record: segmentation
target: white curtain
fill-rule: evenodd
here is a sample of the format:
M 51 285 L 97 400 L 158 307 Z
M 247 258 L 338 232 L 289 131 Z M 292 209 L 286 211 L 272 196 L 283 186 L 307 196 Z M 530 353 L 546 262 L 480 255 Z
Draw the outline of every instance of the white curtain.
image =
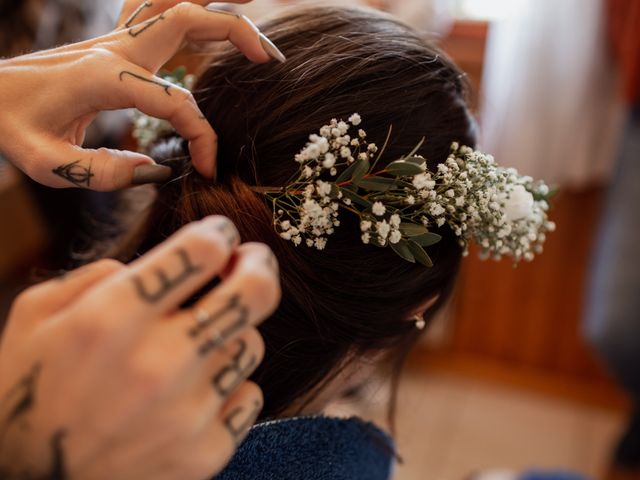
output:
M 553 1 L 525 0 L 517 13 L 491 26 L 488 40 L 483 83 L 481 125 L 482 136 L 481 147 L 494 155 L 503 164 L 516 167 L 520 172 L 563 186 L 578 186 L 609 179 L 623 120 L 623 107 L 616 94 L 616 81 L 612 64 L 608 57 L 601 0 L 571 0 Z

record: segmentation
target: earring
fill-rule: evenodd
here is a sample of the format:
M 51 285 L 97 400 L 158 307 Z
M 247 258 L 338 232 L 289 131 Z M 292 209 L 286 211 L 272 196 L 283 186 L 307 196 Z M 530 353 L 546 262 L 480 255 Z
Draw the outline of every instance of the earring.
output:
M 426 323 L 422 315 L 418 314 L 413 317 L 414 322 L 415 320 L 415 325 L 418 330 L 422 330 L 426 327 Z

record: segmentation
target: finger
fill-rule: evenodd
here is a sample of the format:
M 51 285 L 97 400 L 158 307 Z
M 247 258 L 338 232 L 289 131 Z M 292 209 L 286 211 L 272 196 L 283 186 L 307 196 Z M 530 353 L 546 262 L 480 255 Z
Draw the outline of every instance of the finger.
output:
M 225 429 L 237 447 L 244 440 L 261 412 L 263 405 L 263 397 L 262 392 L 258 385 L 252 382 L 245 382 L 234 392 L 220 412 L 220 418 Z
M 194 164 L 202 175 L 208 178 L 212 178 L 215 171 L 215 161 L 217 150 L 217 137 L 213 129 L 200 110 L 191 92 L 185 89 L 169 83 L 129 63 L 119 68 L 117 85 L 110 84 L 107 89 L 111 91 L 110 108 L 121 108 L 134 107 L 148 115 L 169 121 L 179 134 L 189 142 L 189 149 Z
M 208 370 L 207 387 L 213 389 L 220 399 L 224 399 L 230 396 L 255 370 L 263 359 L 265 347 L 262 337 L 255 328 L 247 328 L 228 340 L 213 352 L 209 362 L 210 366 Z M 198 355 L 207 355 L 210 349 L 203 353 L 202 349 L 198 348 Z
M 140 325 L 141 320 L 147 319 L 151 320 L 177 309 L 182 303 L 204 286 L 224 268 L 240 241 L 238 232 L 227 217 L 213 216 L 200 221 L 191 223 L 172 236 L 169 240 L 159 245 L 142 257 L 129 265 L 126 270 L 110 278 L 83 298 L 84 304 L 78 308 L 86 308 L 94 312 L 100 312 L 102 306 L 109 312 L 111 317 L 135 325 Z
M 170 59 L 182 47 L 184 42 L 220 41 L 229 40 L 252 61 L 262 63 L 269 61 L 271 57 L 267 51 L 264 37 L 248 18 L 220 11 L 212 11 L 192 3 L 184 2 L 140 24 L 115 33 L 103 39 L 108 48 L 126 57 L 132 62 L 154 73 Z
M 116 260 L 104 259 L 67 273 L 62 276 L 45 282 L 25 290 L 14 302 L 13 309 L 20 310 L 16 316 L 20 318 L 20 328 L 26 331 L 43 320 L 60 311 L 71 304 L 92 287 L 106 278 L 120 271 L 126 267 Z
M 87 149 L 60 141 L 48 156 L 41 156 L 38 167 L 31 172 L 27 166 L 25 172 L 37 181 L 55 188 L 82 188 L 100 191 L 112 191 L 138 184 L 167 181 L 170 177 L 171 171 L 170 167 L 156 165 L 152 159 L 144 155 L 128 151 L 122 151 L 103 148 L 97 149 Z
M 281 296 L 279 273 L 273 266 L 273 254 L 269 248 L 262 244 L 248 243 L 238 247 L 234 265 L 229 277 L 194 305 L 193 309 L 181 312 L 182 318 L 197 318 L 198 320 L 188 331 L 189 337 L 202 341 L 201 349 L 214 348 L 249 325 L 255 325 L 273 313 L 277 307 Z
M 153 1 L 127 0 L 123 6 L 118 23 L 119 27 L 128 28 L 133 25 L 138 24 L 178 4 L 182 0 L 157 0 Z M 198 5 L 205 6 L 213 2 L 209 0 L 197 0 L 192 2 Z M 246 4 L 252 0 L 229 0 L 224 3 Z

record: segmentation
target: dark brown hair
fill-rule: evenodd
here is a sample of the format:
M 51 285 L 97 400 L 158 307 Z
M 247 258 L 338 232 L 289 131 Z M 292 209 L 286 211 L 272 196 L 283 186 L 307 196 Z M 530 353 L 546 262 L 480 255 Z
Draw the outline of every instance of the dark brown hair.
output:
M 358 218 L 346 212 L 341 214 L 342 225 L 329 238 L 326 250 L 320 251 L 283 241 L 273 229 L 271 207 L 250 186 L 282 186 L 298 168 L 293 159 L 310 135 L 334 117 L 344 119 L 358 111 L 370 141 L 382 144 L 391 125 L 394 129 L 383 162 L 391 161 L 410 151 L 424 135 L 426 142 L 419 152 L 427 158 L 431 168 L 446 159 L 452 141 L 474 146 L 474 127 L 465 102 L 465 83 L 459 70 L 440 52 L 405 25 L 384 14 L 372 10 L 322 7 L 292 10 L 260 26 L 287 56 L 287 63 L 250 64 L 239 52 L 229 49 L 216 56 L 196 85 L 196 100 L 219 135 L 218 183 L 213 184 L 191 171 L 187 161 L 182 161 L 180 178 L 160 188 L 139 253 L 143 253 L 183 225 L 211 214 L 225 214 L 236 224 L 244 241 L 261 241 L 272 247 L 281 264 L 283 299 L 276 313 L 259 327 L 266 343 L 266 358 L 253 378 L 265 391 L 264 417 L 277 416 L 295 402 L 308 397 L 353 357 L 375 352 L 388 352 L 394 365 L 399 365 L 419 334 L 409 316 L 428 299 L 439 294 L 439 301 L 426 313 L 427 318 L 447 299 L 456 276 L 462 252 L 447 227 L 440 228 L 443 240 L 428 250 L 436 266 L 430 269 L 404 261 L 388 249 L 361 244 Z M 172 156 L 174 141 L 157 150 L 158 156 Z

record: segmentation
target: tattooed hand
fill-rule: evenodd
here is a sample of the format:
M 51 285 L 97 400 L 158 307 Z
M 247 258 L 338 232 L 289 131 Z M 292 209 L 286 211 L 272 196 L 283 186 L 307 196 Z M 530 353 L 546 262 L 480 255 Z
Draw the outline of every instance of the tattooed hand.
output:
M 143 183 L 166 181 L 170 174 L 170 168 L 156 165 L 151 158 L 137 153 L 104 149 L 92 150 L 82 148 L 86 129 L 99 111 L 134 107 L 151 116 L 168 120 L 183 138 L 187 139 L 195 168 L 206 177 L 214 177 L 217 142 L 215 133 L 201 112 L 189 91 L 165 82 L 154 74 L 187 42 L 204 42 L 230 40 L 252 61 L 262 63 L 274 58 L 284 62 L 284 55 L 245 17 L 203 7 L 210 2 L 201 0 L 180 3 L 170 0 L 147 0 L 141 3 L 126 0 L 119 27 L 110 34 L 88 41 L 0 61 L 0 152 L 33 179 L 51 187 L 77 187 L 108 191 Z
M 234 225 L 225 217 L 211 217 L 188 225 L 170 239 L 128 266 L 106 259 L 25 291 L 14 303 L 0 348 L 0 477 L 4 480 L 68 479 L 89 480 L 113 479 L 202 480 L 220 471 L 255 420 L 263 405 L 260 388 L 246 380 L 262 359 L 264 345 L 255 325 L 274 311 L 280 298 L 277 265 L 270 250 L 262 244 L 242 244 Z M 180 306 L 218 275 L 223 280 L 188 308 Z

